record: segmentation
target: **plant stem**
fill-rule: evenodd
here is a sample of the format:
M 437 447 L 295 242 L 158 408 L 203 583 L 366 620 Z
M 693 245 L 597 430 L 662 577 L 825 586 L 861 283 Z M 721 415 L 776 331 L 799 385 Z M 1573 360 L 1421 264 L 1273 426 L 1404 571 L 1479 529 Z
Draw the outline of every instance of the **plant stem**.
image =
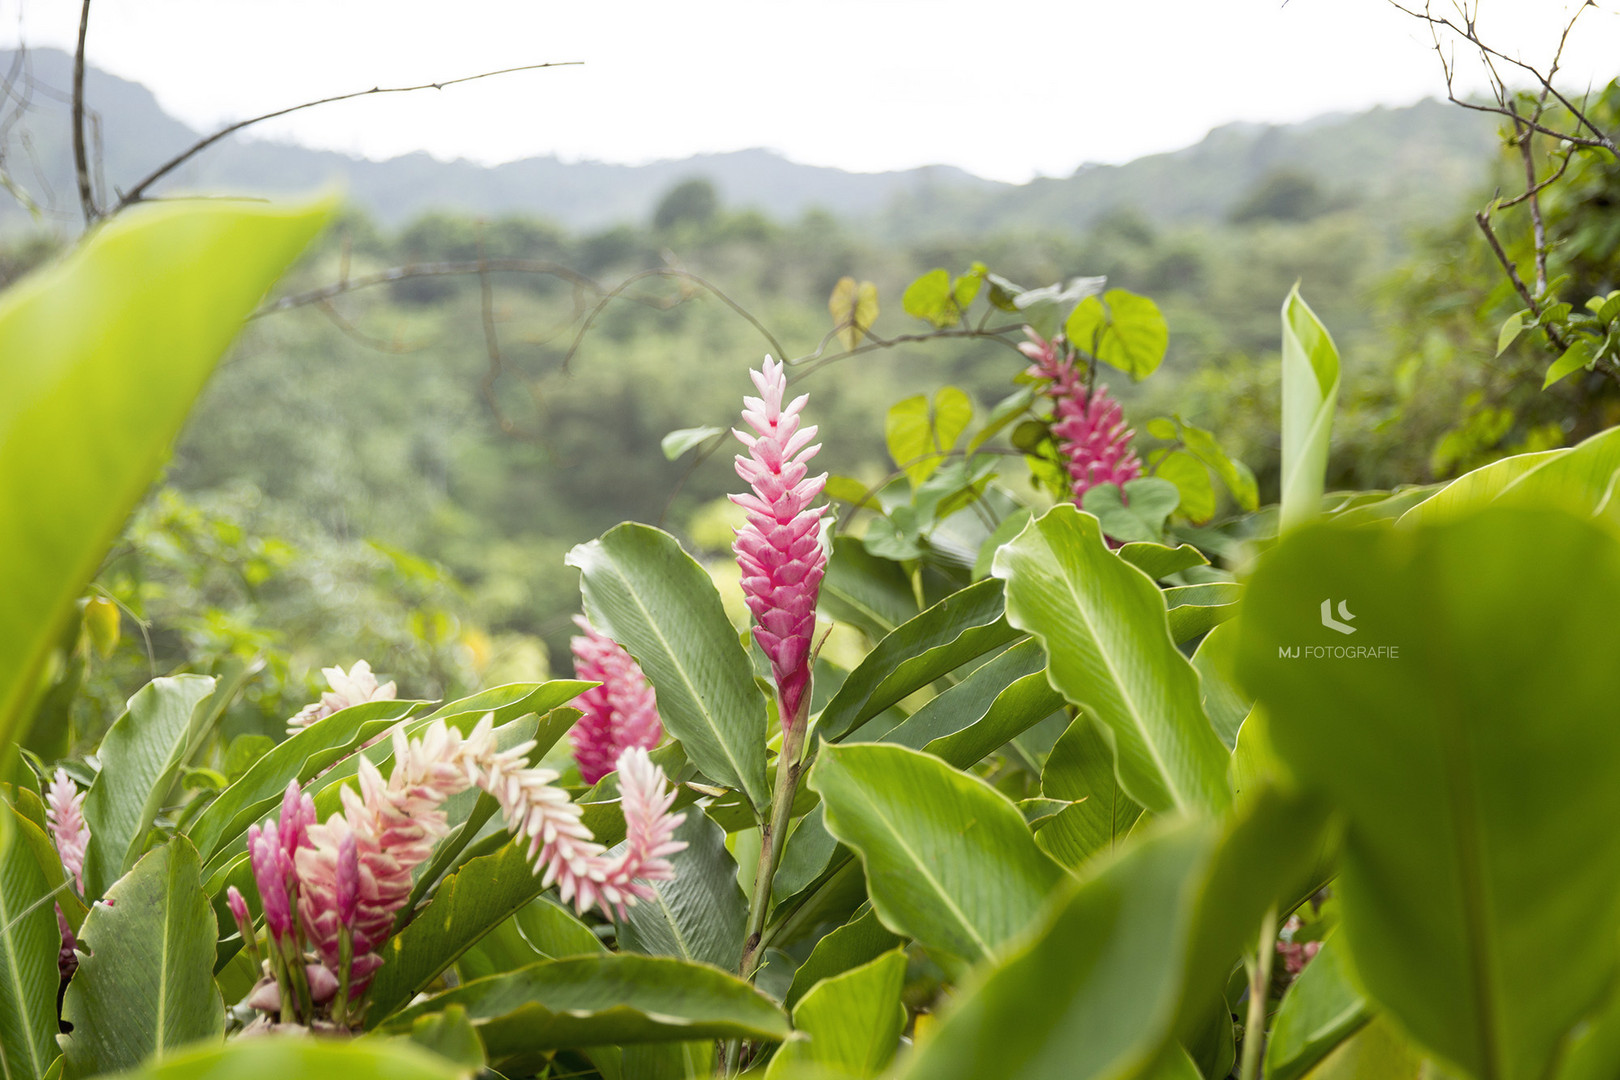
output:
M 1262 918 L 1256 957 L 1251 972 L 1248 1007 L 1244 1035 L 1240 1080 L 1258 1080 L 1260 1057 L 1264 1042 L 1264 1028 L 1277 934 L 1277 909 L 1273 904 Z
M 796 717 L 785 733 L 768 820 L 761 822 L 761 849 L 751 897 L 748 933 L 739 969 L 741 978 L 750 979 L 757 968 L 759 947 L 770 904 L 772 881 L 780 862 L 803 764 L 801 759 L 808 717 L 802 714 Z

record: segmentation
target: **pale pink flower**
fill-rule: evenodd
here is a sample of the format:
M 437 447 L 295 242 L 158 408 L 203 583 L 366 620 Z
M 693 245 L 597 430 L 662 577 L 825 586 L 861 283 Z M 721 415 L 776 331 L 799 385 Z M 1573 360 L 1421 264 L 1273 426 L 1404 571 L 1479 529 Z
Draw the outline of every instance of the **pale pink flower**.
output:
M 1051 429 L 1070 482 L 1071 497 L 1078 506 L 1087 491 L 1102 484 L 1115 483 L 1123 493 L 1123 484 L 1142 476 L 1142 463 L 1130 445 L 1135 433 L 1125 425 L 1121 406 L 1110 396 L 1104 384 L 1089 392 L 1072 354 L 1060 337 L 1048 342 L 1026 326 L 1025 331 L 1030 340 L 1019 345 L 1020 350 L 1033 361 L 1029 374 L 1048 381 L 1044 391 L 1053 402 L 1054 415 Z
M 431 856 L 433 845 L 449 828 L 442 806 L 447 797 L 476 786 L 494 796 L 515 839 L 529 841 L 528 855 L 547 886 L 555 882 L 564 903 L 572 901 L 581 912 L 594 903 L 618 911 L 653 894 L 644 881 L 665 880 L 673 873 L 666 856 L 686 846 L 670 837 L 683 818 L 667 814 L 673 799 L 663 775 L 640 748 L 626 749 L 617 763 L 629 841 L 621 854 L 609 857 L 581 821 L 581 810 L 554 784 L 556 771 L 527 766 L 532 741 L 500 752 L 496 746 L 492 715 L 485 716 L 468 736 L 438 720 L 414 740 L 395 730 L 393 770 L 387 780 L 367 758 L 359 761 L 359 790 L 346 786 L 341 791 L 343 811 L 308 829 L 310 846 L 298 850 L 299 912 L 305 935 L 329 971 L 338 971 L 342 927 L 348 927 L 352 940 L 351 995 L 359 996 L 382 961 L 375 951 L 385 941 L 412 888 L 412 871 Z
M 288 721 L 288 733 L 293 734 L 312 723 L 344 709 L 369 701 L 394 700 L 396 696 L 396 683 L 391 681 L 380 686 L 367 661 L 359 659 L 347 673 L 340 666 L 321 669 L 332 690 L 323 693 L 319 701 L 306 706 Z
M 271 819 L 262 826 L 253 825 L 248 828 L 247 843 L 251 866 L 264 914 L 267 930 L 272 940 L 278 947 L 286 941 L 292 930 L 291 901 L 287 889 L 290 872 L 287 855 L 280 838 L 277 822 Z
M 1297 977 L 1308 963 L 1320 951 L 1321 941 L 1310 941 L 1296 944 L 1292 937 L 1302 929 L 1302 923 L 1298 916 L 1292 916 L 1285 924 L 1277 940 L 1276 951 L 1279 957 L 1283 960 L 1285 969 L 1290 978 Z
M 584 634 L 570 639 L 576 678 L 602 684 L 580 695 L 575 701 L 583 713 L 570 732 L 571 747 L 585 783 L 594 784 L 612 771 L 622 751 L 628 747 L 655 748 L 664 736 L 653 689 L 636 661 L 613 640 L 595 629 L 582 615 L 574 620 Z
M 808 461 L 821 449 L 811 443 L 817 432 L 816 426 L 800 427 L 800 414 L 808 397 L 804 394 L 783 405 L 787 381 L 783 365 L 767 356 L 761 370 L 749 373 L 761 397 L 745 397 L 742 418 L 755 434 L 733 431 L 749 452 L 736 457 L 736 473 L 753 488 L 750 493 L 729 497 L 748 512 L 746 524 L 737 532 L 734 548 L 742 573 L 742 588 L 755 620 L 754 637 L 771 663 L 784 731 L 799 718 L 811 677 L 811 654 L 817 599 L 828 556 L 822 541 L 822 517 L 828 506 L 809 507 L 825 488 L 826 474 L 808 478 Z
M 84 793 L 78 791 L 74 782 L 65 770 L 58 768 L 47 788 L 47 817 L 61 862 L 81 893 L 83 889 L 83 867 L 90 833 L 82 813 Z

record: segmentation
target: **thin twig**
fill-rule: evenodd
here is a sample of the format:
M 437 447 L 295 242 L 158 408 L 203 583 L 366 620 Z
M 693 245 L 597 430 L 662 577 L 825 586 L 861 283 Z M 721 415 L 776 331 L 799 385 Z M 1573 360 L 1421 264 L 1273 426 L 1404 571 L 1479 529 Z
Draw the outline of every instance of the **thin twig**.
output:
M 319 288 L 285 296 L 264 305 L 254 312 L 250 318 L 257 318 L 295 308 L 324 302 L 347 293 L 420 277 L 461 276 L 508 272 L 554 276 L 592 292 L 601 293 L 604 286 L 567 266 L 547 261 L 509 258 L 483 260 L 435 262 L 403 265 L 356 277 L 346 277 Z
M 1518 270 L 1504 249 L 1485 211 L 1475 213 L 1475 221 L 1484 234 L 1492 250 L 1526 307 L 1539 319 L 1542 313 L 1542 306 L 1526 285 Z M 1568 344 L 1553 326 L 1542 327 L 1554 345 L 1563 350 L 1568 348 Z
M 222 139 L 247 127 L 305 109 L 371 95 L 405 93 L 431 89 L 438 90 L 451 86 L 496 76 L 555 67 L 581 65 L 583 61 L 570 61 L 534 64 L 486 72 L 449 80 L 401 87 L 377 87 L 306 102 L 263 114 L 228 125 L 201 139 L 165 162 L 139 181 L 126 193 L 122 193 L 115 210 L 121 210 L 143 198 L 147 189 L 190 159 Z M 83 37 L 81 28 L 81 58 Z M 86 12 L 90 1 L 85 0 Z
M 92 0 L 83 0 L 72 74 L 72 134 L 75 170 L 81 207 L 86 225 L 92 224 L 99 216 L 93 193 L 85 134 L 85 100 L 84 91 L 85 69 L 85 46 Z
M 719 299 L 751 325 L 765 338 L 775 357 L 783 357 L 786 353 L 780 343 L 759 319 L 716 285 L 693 273 L 681 268 L 665 266 L 645 270 L 632 274 L 606 293 L 587 315 L 562 361 L 562 368 L 566 373 L 570 370 L 572 361 L 590 328 L 608 304 L 624 295 L 630 286 L 648 278 L 659 277 L 671 277 L 700 286 Z

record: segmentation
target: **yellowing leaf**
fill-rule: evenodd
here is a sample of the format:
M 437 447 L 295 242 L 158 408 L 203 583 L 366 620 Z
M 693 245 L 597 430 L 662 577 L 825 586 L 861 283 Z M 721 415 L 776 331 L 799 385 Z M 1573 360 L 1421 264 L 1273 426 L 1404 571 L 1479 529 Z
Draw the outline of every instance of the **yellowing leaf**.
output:
M 853 350 L 862 340 L 875 322 L 879 309 L 876 285 L 868 281 L 857 284 L 854 278 L 845 276 L 835 286 L 829 300 L 829 310 L 837 330 L 837 337 L 846 350 Z

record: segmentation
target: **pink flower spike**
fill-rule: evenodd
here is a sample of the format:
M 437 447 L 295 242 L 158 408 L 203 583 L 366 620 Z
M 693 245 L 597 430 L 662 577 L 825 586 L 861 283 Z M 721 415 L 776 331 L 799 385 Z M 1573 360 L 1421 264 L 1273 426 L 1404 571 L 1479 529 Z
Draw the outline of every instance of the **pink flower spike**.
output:
M 287 892 L 287 879 L 286 856 L 279 837 L 276 822 L 272 820 L 262 826 L 250 826 L 248 833 L 248 848 L 253 871 L 265 917 L 266 927 L 273 941 L 279 946 L 292 931 L 291 903 Z
M 729 496 L 748 512 L 746 523 L 737 533 L 734 549 L 742 572 L 742 588 L 755 620 L 754 637 L 771 663 L 784 731 L 798 721 L 807 702 L 816 607 L 827 558 L 821 535 L 822 518 L 829 506 L 809 507 L 825 488 L 826 474 L 808 478 L 808 461 L 821 449 L 812 444 L 817 428 L 800 426 L 804 395 L 783 406 L 787 383 L 783 364 L 767 356 L 761 370 L 749 373 L 761 397 L 744 397 L 743 419 L 755 434 L 733 431 L 749 452 L 735 457 L 737 475 L 751 486 L 751 493 Z
M 290 780 L 282 802 L 278 822 L 278 831 L 288 867 L 292 866 L 298 849 L 309 844 L 307 831 L 316 821 L 316 813 L 312 798 L 302 792 L 296 780 Z
M 360 870 L 358 858 L 358 845 L 353 832 L 347 832 L 339 843 L 335 877 L 335 903 L 339 922 L 345 927 L 353 928 L 359 899 L 360 883 Z
M 1142 476 L 1142 463 L 1130 445 L 1135 433 L 1125 425 L 1122 409 L 1103 384 L 1088 392 L 1072 353 L 1063 347 L 1061 338 L 1047 341 L 1026 326 L 1025 333 L 1031 340 L 1020 345 L 1020 350 L 1034 361 L 1028 373 L 1049 381 L 1044 391 L 1053 402 L 1053 421 L 1051 429 L 1069 477 L 1071 498 L 1079 506 L 1086 492 L 1098 485 L 1112 483 L 1123 489 L 1124 483 Z
M 82 813 L 84 793 L 79 792 L 73 780 L 64 769 L 58 768 L 47 788 L 47 818 L 63 867 L 73 879 L 79 891 L 83 891 L 83 868 L 90 832 Z
M 234 885 L 227 888 L 227 901 L 228 907 L 237 923 L 241 925 L 250 923 L 251 919 L 250 912 L 244 897 Z
M 613 770 L 622 751 L 628 747 L 655 748 L 664 736 L 654 693 L 639 665 L 622 647 L 590 625 L 583 616 L 576 616 L 575 622 L 584 633 L 570 641 L 577 678 L 601 683 L 575 700 L 583 713 L 569 734 L 573 752 L 584 782 L 594 784 Z

